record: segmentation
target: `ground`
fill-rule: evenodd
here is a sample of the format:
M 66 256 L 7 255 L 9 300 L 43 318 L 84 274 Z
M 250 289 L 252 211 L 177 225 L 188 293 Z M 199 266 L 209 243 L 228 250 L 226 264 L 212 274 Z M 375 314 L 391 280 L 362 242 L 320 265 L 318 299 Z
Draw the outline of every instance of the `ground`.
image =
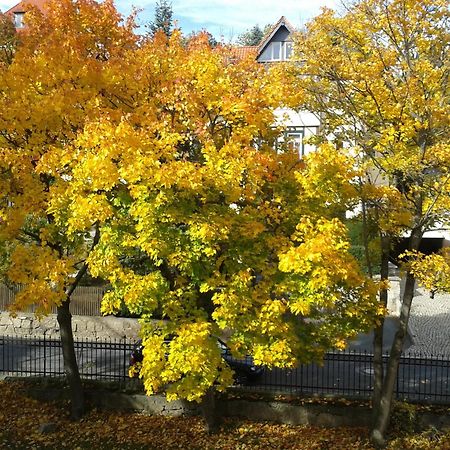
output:
M 447 360 L 450 356 L 450 313 L 450 293 L 437 293 L 433 295 L 420 285 L 416 285 L 415 295 L 412 302 L 411 310 L 408 327 L 408 335 L 405 342 L 404 349 L 405 353 L 414 356 L 441 357 Z M 388 314 L 385 325 L 385 339 L 383 347 L 386 352 L 390 351 L 393 338 L 398 327 L 398 320 L 401 306 L 399 299 L 404 287 L 404 280 L 400 276 L 400 272 L 395 266 L 391 265 L 390 270 L 390 286 L 388 306 Z M 372 352 L 372 333 L 358 335 L 357 339 L 349 344 L 351 349 Z
M 450 357 L 450 327 L 448 326 L 450 319 L 450 294 L 445 294 L 439 293 L 433 296 L 421 286 L 416 289 L 416 295 L 413 300 L 411 311 L 410 330 L 414 344 L 409 351 L 419 353 L 426 355 L 430 355 Z
M 155 417 L 119 412 L 91 410 L 80 423 L 70 421 L 67 414 L 67 405 L 63 403 L 41 403 L 27 396 L 26 383 L 6 381 L 0 383 L 0 397 L 2 401 L 2 408 L 0 412 L 0 449 L 17 450 L 27 449 L 40 450 L 71 449 L 75 450 L 88 449 L 105 450 L 162 449 L 166 450 L 177 449 L 215 450 L 258 449 L 338 450 L 371 449 L 367 439 L 368 431 L 360 428 L 347 428 L 329 429 L 306 426 L 293 426 L 265 423 L 258 423 L 227 418 L 217 435 L 209 435 L 205 433 L 201 418 L 183 418 Z M 404 437 L 398 437 L 390 442 L 389 448 L 398 450 L 443 449 L 450 449 L 450 433 L 445 435 L 436 431 Z

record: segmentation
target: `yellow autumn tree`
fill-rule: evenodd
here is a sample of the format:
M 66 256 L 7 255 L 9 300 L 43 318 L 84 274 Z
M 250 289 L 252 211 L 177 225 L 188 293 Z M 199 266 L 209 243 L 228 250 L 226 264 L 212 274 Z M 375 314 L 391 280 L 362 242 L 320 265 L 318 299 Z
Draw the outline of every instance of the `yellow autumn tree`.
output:
M 214 389 L 223 389 L 232 382 L 232 374 L 222 357 L 215 338 L 224 334 L 235 357 L 251 353 L 256 363 L 278 368 L 320 359 L 328 348 L 342 348 L 347 340 L 370 327 L 378 312 L 373 283 L 364 277 L 348 250 L 347 230 L 339 218 L 355 200 L 351 156 L 337 155 L 333 146 L 324 146 L 316 155 L 329 162 L 329 174 L 342 174 L 329 182 L 317 168 L 317 161 L 300 162 L 290 150 L 275 150 L 274 109 L 282 104 L 285 77 L 274 74 L 250 60 L 236 61 L 232 52 L 220 47 L 211 50 L 206 36 L 190 39 L 187 47 L 177 31 L 168 39 L 163 33 L 136 46 L 132 20 L 124 25 L 110 1 L 66 0 L 47 4 L 52 14 L 27 13 L 27 31 L 11 65 L 0 68 L 0 221 L 0 239 L 7 245 L 6 277 L 24 287 L 13 308 L 18 309 L 35 304 L 39 315 L 48 313 L 57 306 L 66 370 L 72 390 L 72 414 L 76 417 L 82 413 L 82 392 L 74 353 L 69 308 L 70 296 L 86 270 L 109 281 L 112 288 L 103 301 L 103 313 L 112 313 L 123 303 L 132 311 L 141 315 L 144 355 L 141 377 L 149 394 L 165 388 L 168 397 L 198 400 Z M 154 322 L 154 315 L 162 316 L 163 320 Z
M 377 313 L 373 284 L 363 276 L 348 250 L 347 232 L 336 211 L 353 200 L 351 158 L 334 156 L 332 148 L 325 145 L 320 154 L 343 171 L 340 181 L 323 187 L 312 164 L 306 167 L 292 151 L 275 151 L 274 109 L 281 104 L 282 77 L 276 77 L 252 60 L 234 61 L 233 54 L 223 48 L 210 48 L 204 35 L 184 46 L 180 34 L 176 32 L 168 40 L 162 33 L 130 53 L 124 62 L 127 89 L 133 103 L 129 113 L 123 115 L 119 124 L 107 113 L 99 120 L 91 120 L 66 151 L 77 156 L 67 163 L 71 174 L 70 181 L 59 186 L 50 207 L 57 223 L 66 223 L 69 236 L 83 234 L 98 226 L 100 241 L 88 258 L 91 274 L 109 279 L 112 289 L 103 300 L 103 313 L 113 313 L 124 302 L 131 312 L 141 315 L 144 359 L 140 374 L 149 395 L 164 388 L 169 399 L 183 398 L 199 400 L 212 389 L 223 389 L 232 382 L 232 372 L 221 357 L 216 338 L 226 334 L 233 356 L 252 355 L 256 363 L 272 367 L 290 367 L 299 362 L 319 361 L 327 349 L 345 347 L 346 340 L 369 328 Z M 318 183 L 310 189 L 321 190 L 327 206 L 318 211 L 316 200 L 301 182 L 309 173 Z M 163 320 L 152 320 L 157 313 Z
M 378 240 L 381 244 L 381 278 L 387 282 L 389 251 L 393 241 L 401 236 L 409 238 L 408 264 L 403 265 L 407 282 L 403 293 L 399 327 L 391 349 L 389 361 L 384 373 L 382 355 L 383 321 L 375 329 L 374 354 L 375 379 L 373 405 L 374 409 L 373 442 L 382 446 L 388 424 L 399 359 L 406 334 L 415 281 L 420 280 L 430 289 L 448 289 L 448 254 L 425 257 L 418 252 L 423 233 L 436 227 L 449 226 L 450 203 L 449 66 L 449 9 L 446 0 L 360 0 L 347 7 L 341 16 L 327 9 L 309 24 L 305 33 L 298 37 L 296 53 L 299 63 L 296 67 L 299 88 L 303 95 L 302 107 L 319 114 L 323 120 L 322 137 L 348 143 L 353 146 L 354 164 L 360 174 L 353 181 L 361 199 L 359 213 L 366 226 L 370 223 L 378 232 Z M 387 298 L 386 283 L 381 282 L 380 303 L 385 306 Z M 366 255 L 370 269 L 368 237 L 366 233 Z
M 72 394 L 72 415 L 78 418 L 83 412 L 83 399 L 80 380 L 75 357 L 69 307 L 70 296 L 87 270 L 86 258 L 98 240 L 98 227 L 94 225 L 88 232 L 68 236 L 66 223 L 57 220 L 52 208 L 58 200 L 59 192 L 70 179 L 71 173 L 66 169 L 77 156 L 77 149 L 70 145 L 86 122 L 107 113 L 112 117 L 120 109 L 119 118 L 129 107 L 122 97 L 126 89 L 116 65 L 122 61 L 123 54 L 135 46 L 136 38 L 133 32 L 133 20 L 124 23 L 110 0 L 100 3 L 89 0 L 48 1 L 43 12 L 31 9 L 26 14 L 27 27 L 21 34 L 21 45 L 8 65 L 0 65 L 0 240 L 5 260 L 1 268 L 9 282 L 22 285 L 23 289 L 16 297 L 12 310 L 17 311 L 34 304 L 39 317 L 49 313 L 56 306 L 63 348 L 64 364 Z

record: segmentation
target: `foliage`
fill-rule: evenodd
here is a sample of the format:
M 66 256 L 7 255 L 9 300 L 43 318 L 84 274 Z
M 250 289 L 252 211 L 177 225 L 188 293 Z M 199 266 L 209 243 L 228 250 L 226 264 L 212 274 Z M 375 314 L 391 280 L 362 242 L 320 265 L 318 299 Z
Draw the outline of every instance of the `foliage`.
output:
M 130 108 L 118 121 L 112 113 L 88 122 L 76 141 L 64 151 L 77 156 L 64 162 L 70 178 L 50 204 L 57 223 L 66 224 L 68 236 L 80 236 L 98 225 L 100 241 L 88 258 L 91 275 L 108 278 L 113 289 L 104 297 L 103 313 L 113 313 L 124 302 L 132 313 L 140 313 L 143 320 L 144 360 L 141 372 L 148 394 L 168 385 L 168 397 L 199 400 L 212 385 L 223 390 L 233 377 L 222 358 L 214 336 L 229 334 L 229 346 L 236 355 L 252 354 L 257 363 L 271 366 L 291 366 L 298 361 L 318 360 L 329 347 L 343 348 L 347 339 L 368 328 L 377 312 L 372 283 L 364 278 L 348 251 L 346 228 L 336 216 L 353 191 L 346 177 L 352 175 L 348 161 L 330 145 L 318 154 L 348 168 L 339 179 L 332 196 L 317 194 L 331 204 L 318 210 L 316 198 L 306 189 L 320 190 L 321 175 L 314 170 L 314 158 L 302 165 L 292 153 L 278 153 L 274 150 L 273 109 L 280 104 L 282 91 L 277 79 L 251 59 L 231 64 L 229 50 L 222 48 L 211 49 L 205 37 L 193 40 L 187 48 L 176 31 L 169 40 L 161 33 L 126 55 L 123 63 Z M 156 312 L 167 320 L 156 327 L 150 319 Z M 306 184 L 309 170 L 317 183 Z M 143 258 L 138 266 L 128 264 L 135 258 Z M 338 186 L 347 186 L 339 196 Z M 163 342 L 169 335 L 173 338 L 169 344 Z
M 211 33 L 206 30 L 200 30 L 202 31 L 198 32 L 193 31 L 183 38 L 185 39 L 186 45 L 188 45 L 196 40 L 200 39 L 201 40 L 205 38 L 202 36 L 205 36 L 207 40 L 210 47 L 213 48 L 219 45 L 219 43 L 216 39 Z
M 405 256 L 409 261 L 406 265 L 411 272 L 415 275 L 420 283 L 433 294 L 439 292 L 450 292 L 450 248 L 447 247 L 442 249 L 439 253 L 428 255 L 424 255 L 417 252 L 406 252 Z
M 10 64 L 12 60 L 16 46 L 17 46 L 18 42 L 17 34 L 13 23 L 9 17 L 4 14 L 0 12 L 0 64 Z
M 365 227 L 361 220 L 356 218 L 346 220 L 346 224 L 349 231 L 349 237 L 351 245 L 350 252 L 356 259 L 365 272 L 368 273 L 368 264 L 367 264 L 364 240 Z M 380 244 L 376 229 L 369 229 L 369 254 L 372 272 L 375 275 L 380 273 Z
M 394 383 L 413 296 L 415 279 L 423 282 L 429 287 L 436 283 L 438 290 L 447 286 L 440 277 L 429 273 L 430 269 L 447 270 L 448 262 L 441 256 L 423 258 L 417 251 L 424 233 L 432 228 L 450 226 L 450 139 L 448 120 L 450 114 L 449 87 L 449 9 L 446 0 L 360 0 L 348 6 L 341 17 L 327 9 L 310 23 L 306 31 L 298 37 L 296 51 L 298 60 L 298 87 L 303 90 L 304 100 L 301 106 L 320 115 L 323 120 L 322 139 L 331 138 L 352 145 L 356 172 L 353 184 L 360 198 L 360 216 L 366 228 L 364 244 L 366 255 L 370 252 L 370 229 L 377 230 L 380 245 L 381 265 L 380 302 L 384 307 L 387 300 L 386 286 L 389 245 L 397 236 L 409 236 L 410 250 L 408 264 L 404 266 L 406 278 L 403 294 L 399 330 L 393 342 L 386 372 L 381 358 L 382 320 L 375 332 L 375 376 L 374 405 L 376 418 L 373 439 L 381 445 L 388 421 Z
M 89 267 L 91 276 L 107 279 L 113 288 L 104 298 L 103 312 L 111 313 L 125 305 L 131 313 L 143 316 L 144 359 L 141 373 L 148 394 L 167 386 L 168 397 L 198 400 L 212 387 L 222 390 L 232 382 L 232 372 L 220 355 L 215 336 L 227 334 L 234 355 L 252 354 L 256 363 L 282 367 L 320 359 L 329 347 L 342 348 L 357 332 L 369 329 L 379 311 L 374 299 L 375 285 L 364 277 L 350 253 L 346 228 L 339 218 L 354 198 L 352 159 L 329 144 L 301 163 L 295 153 L 275 151 L 274 109 L 283 103 L 283 76 L 274 76 L 250 59 L 234 63 L 229 48 L 211 49 L 204 34 L 186 44 L 177 31 L 169 39 L 163 32 L 137 45 L 132 18 L 124 24 L 110 1 L 66 0 L 49 4 L 53 14 L 28 13 L 28 30 L 11 66 L 0 69 L 0 125 L 1 239 L 12 245 L 7 276 L 13 282 L 25 285 L 14 305 L 19 308 L 35 303 L 39 314 L 47 314 L 53 306 L 67 305 L 68 293 Z M 328 172 L 317 171 L 319 159 L 329 161 Z M 157 327 L 151 318 L 157 313 L 165 319 Z M 170 344 L 163 342 L 170 335 Z
M 24 289 L 16 299 L 15 309 L 21 309 L 32 303 L 36 305 L 38 314 L 49 313 L 52 306 L 61 304 L 66 295 L 66 290 L 80 269 L 92 242 L 92 234 L 86 233 L 65 237 L 65 224 L 57 223 L 49 206 L 58 201 L 59 192 L 68 181 L 66 165 L 75 155 L 68 152 L 67 144 L 73 140 L 87 117 L 96 117 L 101 110 L 113 111 L 120 98 L 120 79 L 111 79 L 113 68 L 127 47 L 133 47 L 135 40 L 132 21 L 123 26 L 122 19 L 114 10 L 111 2 L 98 3 L 86 0 L 75 2 L 68 1 L 49 3 L 53 14 L 43 15 L 36 9 L 27 13 L 27 31 L 22 38 L 23 44 L 17 51 L 13 62 L 0 70 L 0 108 L 2 112 L 0 119 L 0 239 L 8 249 L 10 264 L 5 268 L 8 281 L 24 284 Z
M 126 92 L 119 67 L 123 54 L 136 46 L 133 16 L 125 24 L 110 0 L 100 3 L 90 0 L 57 0 L 46 2 L 44 14 L 35 8 L 27 12 L 27 26 L 21 35 L 21 43 L 10 65 L 0 65 L 0 200 L 0 246 L 6 249 L 8 258 L 1 268 L 9 283 L 23 285 L 10 309 L 14 313 L 34 304 L 37 316 L 49 314 L 56 307 L 62 346 L 65 372 L 70 386 L 72 418 L 79 418 L 83 412 L 83 394 L 74 347 L 69 304 L 72 293 L 87 271 L 86 257 L 99 240 L 98 228 L 94 226 L 88 231 L 68 236 L 66 222 L 56 220 L 55 205 L 62 217 L 67 206 L 59 201 L 60 193 L 71 179 L 71 173 L 67 171 L 69 162 L 77 157 L 77 150 L 69 151 L 69 145 L 87 120 L 108 112 L 112 117 L 117 110 L 129 108 L 122 103 L 122 92 Z M 89 205 L 95 208 L 95 198 Z
M 266 33 L 271 29 L 272 25 L 268 24 L 262 30 L 258 24 L 256 24 L 251 28 L 247 30 L 238 36 L 237 41 L 237 45 L 248 46 L 255 46 L 259 45 Z
M 406 434 L 409 435 L 413 434 L 419 431 L 419 425 L 418 421 L 417 412 L 415 405 L 401 402 L 396 402 L 393 406 L 391 425 L 392 425 L 392 433 L 397 436 Z
M 150 33 L 150 36 L 154 37 L 157 32 L 160 31 L 164 33 L 168 38 L 172 34 L 173 28 L 173 11 L 171 2 L 165 0 L 161 0 L 156 3 L 155 10 L 155 14 L 154 21 L 147 25 Z
M 447 221 L 450 209 L 449 198 L 449 143 L 448 122 L 449 108 L 448 27 L 448 10 L 445 0 L 428 0 L 424 2 L 385 0 L 364 0 L 357 3 L 341 18 L 328 9 L 313 22 L 297 42 L 297 55 L 305 62 L 299 69 L 306 99 L 305 105 L 309 110 L 320 112 L 324 118 L 324 133 L 333 133 L 339 140 L 356 143 L 355 160 L 366 173 L 362 181 L 361 196 L 376 216 L 374 220 L 384 232 L 400 234 L 414 227 L 427 229 Z

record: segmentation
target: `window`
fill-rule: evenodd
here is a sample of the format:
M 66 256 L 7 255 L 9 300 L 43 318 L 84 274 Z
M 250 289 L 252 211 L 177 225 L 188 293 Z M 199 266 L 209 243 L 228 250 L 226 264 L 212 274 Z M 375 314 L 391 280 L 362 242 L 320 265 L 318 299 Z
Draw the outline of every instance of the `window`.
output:
M 285 42 L 284 45 L 285 43 L 284 49 L 285 47 L 285 59 L 288 60 L 292 56 L 292 52 L 293 48 L 292 42 Z
M 24 28 L 23 17 L 24 19 L 24 13 L 22 12 L 15 12 L 14 15 L 14 26 L 17 28 Z
M 272 60 L 278 60 L 282 58 L 280 58 L 281 50 L 281 42 L 274 42 L 271 44 L 272 48 Z
M 304 134 L 303 130 L 295 130 L 291 131 L 287 131 L 286 134 L 286 140 L 288 144 L 288 148 L 293 151 L 295 151 L 298 155 L 301 159 L 304 155 L 304 151 L 303 138 Z
M 304 141 L 305 131 L 306 127 L 291 126 L 293 127 L 288 127 L 284 134 L 277 139 L 277 150 L 287 151 L 291 151 L 296 153 L 301 160 L 305 154 L 305 146 Z
M 286 60 L 290 58 L 292 54 L 292 42 L 288 41 L 281 42 L 271 42 L 264 53 L 265 58 L 264 59 L 268 61 L 282 61 Z

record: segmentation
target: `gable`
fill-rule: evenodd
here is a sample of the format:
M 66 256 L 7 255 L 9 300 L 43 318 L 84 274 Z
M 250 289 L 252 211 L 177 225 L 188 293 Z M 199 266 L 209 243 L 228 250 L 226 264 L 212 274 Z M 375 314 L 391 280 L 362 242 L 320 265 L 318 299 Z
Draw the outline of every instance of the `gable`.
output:
M 275 33 L 268 43 L 273 42 L 280 42 L 288 40 L 292 40 L 291 37 L 291 33 L 285 25 L 281 25 Z M 267 47 L 267 46 L 268 45 L 264 46 Z
M 289 59 L 292 53 L 292 35 L 295 30 L 291 24 L 287 20 L 283 15 L 271 29 L 263 39 L 258 49 L 257 61 L 263 63 L 268 62 L 281 61 Z
M 285 26 L 281 26 L 275 33 L 272 37 L 259 52 L 257 59 L 258 62 L 269 62 L 274 61 L 287 60 L 291 56 L 292 48 L 292 40 L 290 31 Z

